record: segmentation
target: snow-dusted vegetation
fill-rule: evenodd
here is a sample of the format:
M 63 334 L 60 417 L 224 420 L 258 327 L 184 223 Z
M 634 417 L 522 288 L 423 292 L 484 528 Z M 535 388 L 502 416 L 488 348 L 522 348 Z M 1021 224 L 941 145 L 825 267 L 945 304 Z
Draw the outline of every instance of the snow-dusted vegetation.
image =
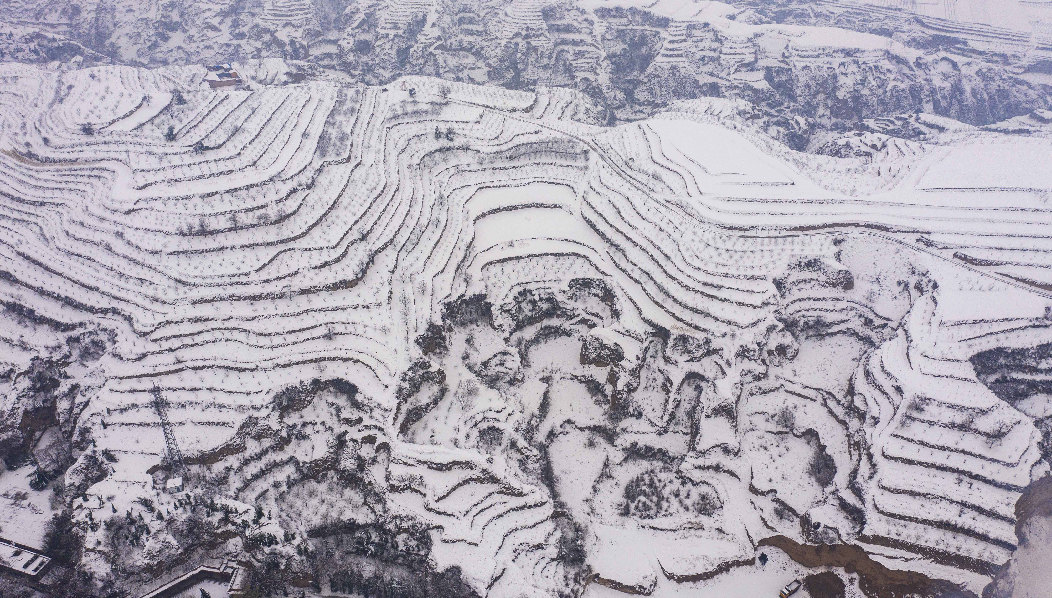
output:
M 660 102 L 612 107 L 591 91 L 540 85 L 486 85 L 411 74 L 377 84 L 268 59 L 163 67 L 0 63 L 0 451 L 0 538 L 52 559 L 24 596 L 258 595 L 369 596 L 772 596 L 793 577 L 806 578 L 804 593 L 857 596 L 979 595 L 1026 575 L 1031 553 L 1014 562 L 1020 530 L 1043 530 L 1033 496 L 1052 464 L 1052 120 L 1041 84 L 1002 100 L 1034 107 L 995 123 L 964 122 L 960 109 L 831 115 L 796 144 L 802 121 L 761 111 L 747 94 L 665 96 Z M 687 69 L 704 49 L 727 77 L 775 56 L 810 74 L 837 51 L 858 65 L 931 61 L 908 44 L 861 32 L 764 21 L 726 6 L 581 7 L 523 1 L 506 5 L 486 23 L 507 41 L 538 36 L 541 49 L 561 48 L 568 72 L 582 72 L 598 61 L 635 69 L 571 27 L 586 7 L 630 50 L 647 41 L 655 69 Z M 439 24 L 453 13 L 428 2 L 404 1 L 360 17 L 379 37 L 412 34 L 445 45 Z M 316 25 L 318 6 L 305 0 L 267 0 L 251 7 L 262 26 L 286 32 Z M 922 15 L 928 27 L 956 31 L 977 48 L 1017 31 L 1020 15 L 963 25 L 951 15 Z M 853 14 L 885 14 L 887 3 L 823 2 Z

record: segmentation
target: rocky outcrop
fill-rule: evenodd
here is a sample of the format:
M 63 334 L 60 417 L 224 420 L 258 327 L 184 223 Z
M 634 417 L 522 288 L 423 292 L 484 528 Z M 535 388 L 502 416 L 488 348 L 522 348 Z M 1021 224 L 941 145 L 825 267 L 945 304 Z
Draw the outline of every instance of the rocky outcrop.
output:
M 1018 75 L 1030 66 L 1023 34 L 1008 30 L 933 20 L 914 20 L 904 11 L 881 11 L 829 1 L 817 7 L 796 2 L 770 4 L 736 0 L 749 10 L 713 18 L 703 15 L 681 21 L 641 8 L 582 8 L 573 3 L 505 10 L 506 1 L 486 1 L 445 14 L 429 15 L 425 2 L 398 9 L 397 5 L 350 6 L 338 11 L 324 2 L 294 3 L 294 8 L 236 3 L 221 9 L 203 2 L 188 3 L 177 16 L 144 14 L 132 3 L 124 11 L 111 4 L 74 3 L 62 11 L 38 11 L 18 0 L 0 9 L 0 17 L 29 25 L 23 33 L 0 41 L 0 58 L 28 61 L 68 60 L 74 55 L 91 62 L 134 64 L 221 63 L 249 56 L 285 59 L 295 64 L 290 79 L 299 80 L 321 69 L 340 71 L 371 84 L 386 84 L 405 75 L 425 75 L 527 91 L 551 85 L 575 89 L 594 104 L 587 112 L 597 122 L 633 121 L 674 105 L 677 101 L 709 96 L 749 100 L 762 115 L 759 128 L 795 149 L 817 149 L 812 142 L 824 132 L 854 129 L 862 120 L 927 112 L 977 125 L 994 123 L 1049 107 L 1049 89 Z M 779 32 L 775 24 L 837 27 L 849 35 L 857 31 L 872 37 L 850 44 L 793 43 L 796 31 Z M 898 49 L 873 50 L 873 36 Z M 275 81 L 270 69 L 261 69 L 260 82 Z M 226 40 L 221 44 L 210 43 L 212 36 Z

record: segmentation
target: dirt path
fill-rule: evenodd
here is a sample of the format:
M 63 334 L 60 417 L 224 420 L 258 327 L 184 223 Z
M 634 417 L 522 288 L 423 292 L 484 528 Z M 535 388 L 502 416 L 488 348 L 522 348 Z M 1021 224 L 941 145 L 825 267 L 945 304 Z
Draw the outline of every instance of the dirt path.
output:
M 947 581 L 930 578 L 923 574 L 911 571 L 893 570 L 874 560 L 860 547 L 852 545 L 811 545 L 801 544 L 784 536 L 773 536 L 759 541 L 757 546 L 772 546 L 781 550 L 798 563 L 809 568 L 826 566 L 841 568 L 849 573 L 858 575 L 860 588 L 869 598 L 903 598 L 920 596 L 933 598 L 951 596 L 962 598 L 977 598 L 975 594 Z

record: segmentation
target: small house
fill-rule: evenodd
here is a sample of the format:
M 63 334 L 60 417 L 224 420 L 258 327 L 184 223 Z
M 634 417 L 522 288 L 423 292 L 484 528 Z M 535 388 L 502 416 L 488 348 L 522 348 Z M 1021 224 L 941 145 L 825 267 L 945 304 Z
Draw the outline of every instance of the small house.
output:
M 0 566 L 13 572 L 34 578 L 40 576 L 51 559 L 23 546 L 0 539 Z
M 184 488 L 183 478 L 180 476 L 179 476 L 168 479 L 165 486 L 165 491 L 168 493 L 175 493 L 182 492 Z
M 205 81 L 208 83 L 211 89 L 215 89 L 231 87 L 235 87 L 241 84 L 242 80 L 237 72 L 228 64 L 226 65 L 211 65 L 205 68 L 208 72 L 205 77 Z

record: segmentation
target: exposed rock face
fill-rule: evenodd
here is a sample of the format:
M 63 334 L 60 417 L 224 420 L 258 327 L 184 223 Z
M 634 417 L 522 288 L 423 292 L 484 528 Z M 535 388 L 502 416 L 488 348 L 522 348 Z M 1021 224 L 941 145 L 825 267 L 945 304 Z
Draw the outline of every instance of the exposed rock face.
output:
M 1039 596 L 1045 589 L 1049 580 L 1047 565 L 1052 545 L 1052 481 L 1052 477 L 1044 477 L 1034 482 L 1026 488 L 1016 506 L 1018 546 L 1011 560 L 1005 563 L 992 582 L 983 591 L 983 598 L 1007 598 L 1019 596 Z
M 144 11 L 138 3 L 84 2 L 39 11 L 15 0 L 0 8 L 0 15 L 25 24 L 0 42 L 0 58 L 45 61 L 82 57 L 93 62 L 148 65 L 223 62 L 253 58 L 278 58 L 298 63 L 292 80 L 326 68 L 375 84 L 385 84 L 403 75 L 439 76 L 447 80 L 494 84 L 517 90 L 551 86 L 574 88 L 594 100 L 593 118 L 606 122 L 637 119 L 673 105 L 678 100 L 712 97 L 746 99 L 761 113 L 765 132 L 796 149 L 812 148 L 816 133 L 854 128 L 863 120 L 927 112 L 982 126 L 1050 107 L 1048 87 L 1020 76 L 1020 71 L 1043 68 L 1041 58 L 1029 58 L 1019 33 L 975 25 L 954 31 L 939 22 L 911 19 L 907 12 L 867 11 L 866 7 L 735 0 L 748 11 L 679 11 L 674 19 L 656 9 L 605 7 L 590 10 L 567 1 L 523 8 L 500 1 L 459 2 L 450 10 L 429 11 L 427 3 L 410 4 L 325 2 L 188 2 L 160 15 Z M 776 28 L 776 24 L 837 27 L 867 35 L 858 47 L 800 41 L 797 30 Z
M 38 317 L 35 323 L 32 312 L 19 312 L 12 317 L 21 318 L 29 328 L 49 328 L 61 344 L 51 347 L 30 358 L 27 364 L 4 364 L 7 368 L 0 377 L 5 397 L 0 415 L 0 453 L 7 468 L 16 469 L 32 461 L 37 470 L 35 484 L 42 488 L 59 476 L 74 462 L 74 444 L 82 449 L 86 438 L 76 430 L 79 415 L 104 378 L 100 374 L 106 364 L 100 362 L 114 339 L 97 331 L 72 331 L 56 322 L 47 322 Z
M 1045 399 L 1052 391 L 1052 344 L 1044 344 L 1033 347 L 1017 348 L 996 348 L 976 353 L 970 359 L 978 377 L 990 390 L 1003 400 L 1017 409 L 1035 418 L 1035 424 L 1042 433 L 1042 450 L 1045 459 L 1052 459 L 1052 413 L 1046 408 Z

